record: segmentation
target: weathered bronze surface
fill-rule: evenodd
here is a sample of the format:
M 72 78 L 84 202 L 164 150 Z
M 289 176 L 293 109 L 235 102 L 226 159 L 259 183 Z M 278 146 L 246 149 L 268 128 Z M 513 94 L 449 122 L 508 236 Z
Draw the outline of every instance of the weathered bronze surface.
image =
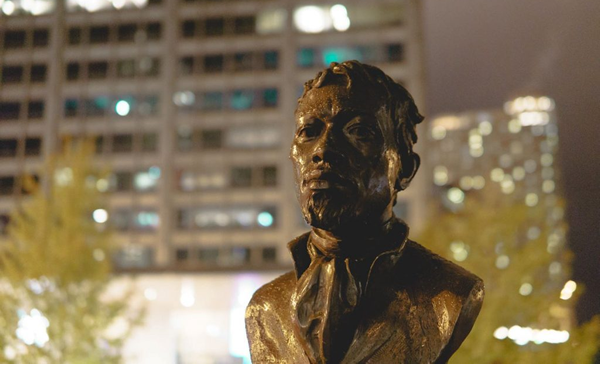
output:
M 419 166 L 419 156 L 412 151 L 417 139 L 416 126 L 423 119 L 409 93 L 376 67 L 351 61 L 331 66 L 306 83 L 296 111 L 296 133 L 290 150 L 295 172 L 298 198 L 306 221 L 314 228 L 288 244 L 295 263 L 295 271 L 286 274 L 265 285 L 256 292 L 247 308 L 246 324 L 253 363 L 446 363 L 471 330 L 483 302 L 483 282 L 476 276 L 408 239 L 408 226 L 393 215 L 396 194 L 408 187 Z

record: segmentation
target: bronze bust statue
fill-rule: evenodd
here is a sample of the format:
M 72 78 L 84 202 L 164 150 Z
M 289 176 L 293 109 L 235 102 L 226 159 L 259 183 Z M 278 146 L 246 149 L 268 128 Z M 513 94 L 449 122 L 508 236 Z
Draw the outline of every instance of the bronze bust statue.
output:
M 483 282 L 476 276 L 408 239 L 408 226 L 392 214 L 397 193 L 407 188 L 421 162 L 412 145 L 417 142 L 416 125 L 423 120 L 409 92 L 374 66 L 349 61 L 333 64 L 306 83 L 295 114 L 297 124 L 291 151 L 297 186 L 297 194 L 305 219 L 312 227 L 311 231 L 288 243 L 295 263 L 295 269 L 260 288 L 254 295 L 246 311 L 246 323 L 252 359 L 256 363 L 444 363 L 455 352 L 471 330 L 483 302 Z

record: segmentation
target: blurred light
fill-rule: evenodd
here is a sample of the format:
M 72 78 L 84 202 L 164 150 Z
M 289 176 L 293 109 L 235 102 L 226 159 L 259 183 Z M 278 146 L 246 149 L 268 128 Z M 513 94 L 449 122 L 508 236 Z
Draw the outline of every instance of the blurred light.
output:
M 499 327 L 499 328 L 495 330 L 493 336 L 498 339 L 501 340 L 506 339 L 508 336 L 509 331 L 508 328 L 504 327 Z
M 93 216 L 93 220 L 98 223 L 106 223 L 108 219 L 108 212 L 104 209 L 96 209 L 95 211 L 94 209 L 92 216 Z
M 516 325 L 507 330 L 506 327 L 500 327 L 494 331 L 494 337 L 500 340 L 509 339 L 516 343 L 518 345 L 523 346 L 531 342 L 532 342 L 538 345 L 544 343 L 548 343 L 555 344 L 567 342 L 570 336 L 568 331 L 560 331 L 549 329 L 533 329 L 529 327 L 521 327 Z
M 483 189 L 485 185 L 485 178 L 482 176 L 477 176 L 473 177 L 473 188 L 477 190 Z
M 107 179 L 101 178 L 103 179 L 98 179 L 96 183 L 96 187 L 99 192 L 105 192 L 107 191 L 109 187 L 109 183 Z
M 180 301 L 181 305 L 188 308 L 193 306 L 195 302 L 194 284 L 192 280 L 190 279 L 184 279 L 182 282 L 180 298 Z
M 2 12 L 7 15 L 9 15 L 9 16 L 13 14 L 15 10 L 15 4 L 11 1 L 5 1 L 2 5 Z
M 149 301 L 153 301 L 157 299 L 157 292 L 155 289 L 151 288 L 146 288 L 144 291 L 144 297 Z
M 38 309 L 35 308 L 31 310 L 29 315 L 22 311 L 18 312 L 19 319 L 18 323 L 18 327 L 16 331 L 16 336 L 27 345 L 35 345 L 38 347 L 43 347 L 49 340 L 47 329 L 50 324 L 48 320 Z
M 447 133 L 446 132 L 446 128 L 442 126 L 436 126 L 432 128 L 431 133 L 432 138 L 436 140 L 441 140 L 445 138 Z
M 469 151 L 471 156 L 475 158 L 480 157 L 484 154 L 484 148 L 480 146 L 481 147 L 471 148 Z
M 271 213 L 267 212 L 262 212 L 258 214 L 257 219 L 258 224 L 264 227 L 269 227 L 273 224 L 274 220 L 274 219 Z
M 571 298 L 577 287 L 577 284 L 572 280 L 568 280 L 565 284 L 560 294 L 560 299 L 565 300 L 567 300 Z
M 549 115 L 545 112 L 537 112 L 534 111 L 530 112 L 524 112 L 519 115 L 519 121 L 522 126 L 539 126 L 543 125 L 548 124 L 549 120 Z
M 444 166 L 436 166 L 434 169 L 434 183 L 439 186 L 441 186 L 445 185 L 448 181 L 448 171 L 446 167 Z
M 501 189 L 504 194 L 509 194 L 513 193 L 515 189 L 515 185 L 512 180 L 503 180 L 501 183 Z M 511 175 L 507 175 L 505 176 L 509 176 Z
M 447 115 L 445 116 L 441 116 L 434 119 L 432 122 L 433 129 L 438 126 L 444 127 L 447 130 L 455 130 L 460 129 L 466 126 L 470 122 L 467 118 L 463 119 L 453 115 Z
M 99 262 L 104 261 L 105 257 L 105 253 L 104 252 L 102 249 L 96 248 L 98 249 L 94 249 L 93 254 L 93 258 L 97 261 Z
M 508 154 L 502 154 L 499 159 L 499 163 L 501 167 L 506 168 L 510 167 L 513 163 L 513 161 L 512 157 Z
M 10 361 L 14 360 L 17 354 L 16 350 L 11 346 L 10 345 L 6 345 L 4 349 L 4 355 L 6 359 Z
M 539 227 L 533 226 L 535 227 L 530 227 L 527 232 L 527 238 L 531 240 L 535 240 L 535 239 L 539 238 L 539 237 L 541 233 L 541 229 Z
M 557 261 L 553 262 L 549 265 L 549 273 L 552 275 L 557 275 L 561 273 L 562 269 L 562 264 L 559 262 L 555 262 Z
M 473 178 L 469 176 L 465 176 L 460 179 L 459 184 L 462 190 L 471 190 L 469 189 L 473 188 Z
M 525 169 L 527 173 L 531 173 L 535 172 L 536 168 L 537 168 L 537 164 L 535 160 L 530 159 L 530 160 L 525 161 L 524 166 Z
M 124 100 L 121 100 L 116 103 L 115 108 L 115 112 L 120 116 L 125 116 L 129 114 L 131 109 L 130 103 Z
M 526 205 L 530 207 L 533 207 L 537 205 L 539 200 L 538 195 L 534 193 L 530 193 L 526 195 L 525 200 Z
M 500 168 L 495 168 L 491 171 L 490 176 L 492 181 L 497 182 L 501 182 L 504 178 L 504 171 Z
M 483 135 L 488 135 L 492 133 L 493 128 L 491 122 L 487 121 L 482 121 L 479 125 L 479 132 Z
M 496 260 L 495 264 L 498 269 L 504 269 L 508 267 L 510 263 L 510 258 L 506 255 L 500 255 Z
M 276 33 L 281 32 L 284 28 L 286 22 L 287 14 L 284 9 L 269 9 L 261 11 L 257 14 L 256 25 L 256 30 L 258 34 L 263 34 Z
M 312 6 L 303 6 L 296 9 L 293 16 L 296 28 L 302 32 L 307 33 L 320 33 L 331 28 L 331 18 L 322 7 Z
M 529 283 L 523 283 L 519 289 L 519 294 L 523 296 L 527 296 L 531 294 L 533 290 L 533 286 Z
M 153 166 L 148 169 L 148 172 L 151 178 L 155 179 L 159 179 L 161 175 L 161 169 L 157 166 Z
M 61 186 L 65 186 L 70 185 L 70 184 L 73 179 L 73 172 L 71 168 L 67 167 L 59 169 L 55 170 L 55 175 L 54 175 L 56 183 Z
M 554 101 L 548 97 L 542 96 L 544 97 L 540 97 L 537 101 L 539 110 L 540 109 L 546 111 L 550 111 L 554 109 L 555 105 L 554 106 Z
M 543 167 L 544 166 L 551 166 L 553 162 L 554 159 L 552 155 L 553 154 L 545 153 L 541 155 L 540 161 Z
M 513 168 L 512 175 L 515 181 L 520 181 L 524 179 L 526 172 L 524 168 L 520 166 L 516 166 L 518 167 Z
M 518 133 L 520 132 L 522 128 L 521 123 L 518 119 L 513 119 L 509 121 L 508 126 L 509 132 L 514 133 Z
M 342 32 L 348 30 L 351 24 L 350 20 L 348 16 L 347 10 L 345 6 L 340 4 L 338 4 L 331 7 L 330 11 L 330 15 L 332 19 L 333 23 L 333 27 L 337 30 Z
M 453 254 L 453 258 L 457 261 L 461 262 L 465 260 L 468 256 L 468 250 L 469 248 L 464 242 L 460 241 L 455 241 L 450 244 L 450 249 Z
M 462 203 L 464 200 L 465 196 L 464 192 L 460 189 L 455 187 L 452 188 L 447 191 L 447 196 L 449 200 L 453 203 L 458 204 Z
M 189 91 L 179 91 L 181 92 L 176 92 L 173 97 L 173 102 L 178 106 L 189 106 L 194 104 L 195 102 L 195 95 L 193 92 Z

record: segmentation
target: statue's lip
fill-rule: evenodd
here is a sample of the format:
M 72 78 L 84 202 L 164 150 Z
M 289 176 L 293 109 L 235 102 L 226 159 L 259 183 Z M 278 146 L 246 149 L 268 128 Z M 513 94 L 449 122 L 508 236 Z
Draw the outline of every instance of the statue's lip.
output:
M 326 170 L 313 170 L 308 174 L 310 178 L 305 179 L 305 183 L 310 189 L 315 190 L 319 190 L 328 189 L 334 186 L 341 187 L 347 185 L 347 182 L 339 175 L 330 171 Z

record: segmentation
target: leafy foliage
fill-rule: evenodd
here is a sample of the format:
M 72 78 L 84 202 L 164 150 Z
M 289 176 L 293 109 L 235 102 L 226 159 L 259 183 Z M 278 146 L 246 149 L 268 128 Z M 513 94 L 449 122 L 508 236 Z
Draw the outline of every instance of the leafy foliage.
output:
M 133 328 L 141 322 L 143 310 L 136 311 L 128 307 L 133 294 L 130 289 L 118 298 L 108 298 L 107 289 L 112 279 L 110 259 L 111 251 L 111 232 L 92 220 L 92 212 L 102 206 L 102 198 L 95 187 L 96 177 L 103 173 L 93 169 L 91 162 L 93 145 L 89 143 L 67 144 L 64 154 L 51 159 L 46 165 L 47 186 L 39 186 L 32 180 L 26 181 L 32 195 L 11 214 L 7 238 L 0 246 L 0 363 L 111 363 L 120 362 L 123 343 Z
M 484 279 L 486 291 L 483 308 L 471 333 L 451 360 L 455 363 L 591 363 L 600 346 L 600 318 L 596 318 L 586 324 L 577 327 L 573 316 L 577 294 L 568 300 L 560 300 L 560 293 L 570 274 L 571 253 L 561 244 L 556 243 L 565 237 L 566 227 L 561 215 L 563 205 L 554 198 L 542 200 L 532 207 L 505 198 L 489 188 L 467 196 L 461 209 L 440 214 L 418 239 L 435 252 L 455 262 Z M 500 340 L 493 336 L 495 330 L 503 326 L 509 328 L 515 325 L 537 329 L 569 330 L 570 340 L 561 344 L 535 344 L 531 342 L 520 346 L 508 338 Z

